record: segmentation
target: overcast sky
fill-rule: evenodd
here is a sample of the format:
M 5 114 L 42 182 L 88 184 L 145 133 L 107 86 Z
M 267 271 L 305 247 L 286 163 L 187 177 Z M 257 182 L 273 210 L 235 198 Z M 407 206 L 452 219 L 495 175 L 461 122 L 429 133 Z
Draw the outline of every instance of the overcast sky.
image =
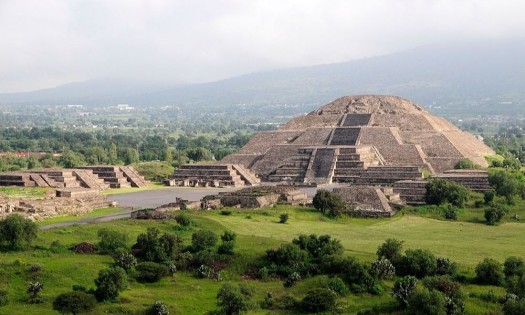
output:
M 250 72 L 280 68 L 338 62 L 384 54 L 427 44 L 451 40 L 497 38 L 525 35 L 525 1 L 521 0 L 259 0 L 188 0 L 184 1 L 126 0 L 0 0 L 0 92 L 16 92 L 56 86 L 69 82 L 100 78 L 123 78 L 133 80 L 158 81 L 181 83 L 210 81 Z

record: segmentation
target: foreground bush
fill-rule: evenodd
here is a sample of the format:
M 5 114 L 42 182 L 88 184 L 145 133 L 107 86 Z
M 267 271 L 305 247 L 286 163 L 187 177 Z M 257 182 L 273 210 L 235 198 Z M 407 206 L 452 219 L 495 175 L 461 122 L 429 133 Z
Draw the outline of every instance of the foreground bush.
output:
M 122 292 L 127 286 L 127 277 L 125 272 L 122 268 L 118 267 L 114 267 L 110 268 L 104 269 L 99 272 L 98 277 L 95 281 L 96 288 L 95 291 L 95 296 L 98 301 L 112 301 L 116 300 L 120 292 Z
M 166 266 L 157 263 L 151 262 L 144 262 L 140 263 L 136 266 L 137 274 L 136 278 L 138 282 L 148 283 L 152 283 L 157 282 L 164 276 L 168 274 L 168 270 Z
M 304 311 L 314 313 L 322 312 L 334 309 L 336 305 L 337 296 L 332 290 L 323 288 L 317 288 L 308 292 L 301 302 L 301 305 Z
M 426 203 L 431 204 L 440 205 L 446 202 L 448 202 L 457 207 L 463 207 L 465 203 L 469 199 L 470 191 L 464 186 L 460 184 L 450 181 L 445 180 L 440 178 L 436 178 L 431 181 L 427 184 L 427 191 L 425 197 Z
M 98 230 L 98 236 L 100 240 L 97 245 L 98 249 L 101 254 L 114 255 L 120 250 L 124 250 L 129 249 L 128 244 L 129 238 L 126 233 L 122 233 L 118 231 L 105 228 Z
M 497 286 L 502 284 L 503 280 L 503 272 L 502 265 L 497 261 L 490 258 L 486 258 L 478 264 L 475 269 L 477 283 L 489 285 L 495 285 Z
M 149 309 L 147 312 L 148 315 L 169 315 L 169 310 L 166 304 L 163 303 L 159 301 L 156 301 Z
M 411 275 L 420 278 L 431 275 L 435 274 L 437 265 L 437 259 L 431 252 L 427 250 L 418 249 L 412 250 L 410 249 L 406 251 L 404 256 L 400 258 L 396 264 L 396 271 L 400 275 Z
M 30 246 L 32 242 L 37 236 L 37 227 L 35 223 L 17 214 L 12 214 L 0 221 L 0 246 L 2 246 L 8 250 L 22 250 Z
M 53 302 L 53 310 L 55 310 L 62 314 L 66 314 L 70 313 L 74 314 L 85 313 L 89 312 L 95 308 L 96 302 L 95 297 L 91 294 L 79 291 L 74 291 L 66 293 L 60 294 Z
M 253 296 L 253 290 L 245 285 L 241 284 L 237 286 L 230 283 L 225 283 L 220 289 L 217 295 L 217 305 L 219 309 L 211 314 L 242 314 L 255 307 L 255 305 L 252 300 Z

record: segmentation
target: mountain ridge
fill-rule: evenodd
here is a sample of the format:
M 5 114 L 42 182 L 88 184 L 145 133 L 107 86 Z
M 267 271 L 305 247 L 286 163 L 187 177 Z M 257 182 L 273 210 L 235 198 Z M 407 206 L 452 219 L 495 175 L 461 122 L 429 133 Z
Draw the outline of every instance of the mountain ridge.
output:
M 230 106 L 242 103 L 254 106 L 272 104 L 297 104 L 305 107 L 306 111 L 343 95 L 368 94 L 383 94 L 398 95 L 426 106 L 453 104 L 467 106 L 489 99 L 495 102 L 521 102 L 525 97 L 525 60 L 521 56 L 525 55 L 525 40 L 505 40 L 433 45 L 428 45 L 391 54 L 338 63 L 283 69 L 246 74 L 213 82 L 171 86 L 167 84 L 159 85 L 106 80 L 95 80 L 69 84 L 55 88 L 23 93 L 0 94 L 0 104 L 104 104 L 127 103 L 137 105 L 157 105 L 174 104 L 182 106 L 219 107 Z

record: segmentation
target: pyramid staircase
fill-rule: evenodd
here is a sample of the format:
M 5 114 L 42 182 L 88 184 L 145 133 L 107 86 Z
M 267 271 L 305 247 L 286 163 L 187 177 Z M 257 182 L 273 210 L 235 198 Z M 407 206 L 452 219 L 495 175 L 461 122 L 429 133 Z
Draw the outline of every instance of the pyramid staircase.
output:
M 116 166 L 87 166 L 85 167 L 81 167 L 81 169 L 90 170 L 107 184 L 108 184 L 110 188 L 125 188 L 132 187 L 128 179 L 120 169 L 120 167 Z
M 337 150 L 335 166 L 333 172 L 332 182 L 345 183 L 354 183 L 366 172 L 369 167 L 382 165 L 383 163 L 376 150 L 372 147 L 341 147 Z
M 110 187 L 108 184 L 104 182 L 104 180 L 100 178 L 95 174 L 94 174 L 92 170 L 86 169 L 75 169 L 74 173 L 76 177 L 81 183 L 83 187 L 101 190 L 104 190 Z
M 173 185 L 182 186 L 189 186 L 196 187 L 200 186 L 205 187 L 224 187 L 229 186 L 238 187 L 258 185 L 260 182 L 257 177 L 240 165 L 232 164 L 188 164 L 186 165 L 181 165 L 179 169 L 175 170 L 174 174 L 169 182 L 173 182 Z
M 136 187 L 140 188 L 149 186 L 149 181 L 146 180 L 131 167 L 129 166 L 121 166 L 120 169 L 121 171 L 130 183 L 132 187 Z
M 307 169 L 311 169 L 310 164 L 314 160 L 310 157 L 315 156 L 317 148 L 300 148 L 298 152 L 287 159 L 273 172 L 268 176 L 268 180 L 274 182 L 290 181 L 295 182 L 303 182 L 307 174 Z

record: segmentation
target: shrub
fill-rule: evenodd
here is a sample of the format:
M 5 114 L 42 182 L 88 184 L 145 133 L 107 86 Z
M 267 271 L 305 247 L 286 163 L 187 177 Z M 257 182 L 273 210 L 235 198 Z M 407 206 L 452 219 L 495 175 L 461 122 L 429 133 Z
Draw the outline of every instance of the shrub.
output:
M 496 225 L 501 222 L 501 221 L 507 212 L 508 214 L 508 208 L 503 205 L 495 203 L 491 203 L 489 207 L 485 209 L 484 215 L 486 222 L 487 225 Z
M 200 230 L 192 234 L 192 248 L 194 252 L 196 252 L 215 246 L 216 242 L 217 242 L 217 238 L 216 234 L 209 230 Z
M 191 226 L 192 222 L 190 218 L 186 214 L 182 213 L 175 216 L 175 218 L 176 222 L 180 225 L 184 227 L 188 227 Z
M 252 301 L 253 295 L 253 291 L 248 287 L 244 285 L 235 286 L 230 283 L 225 283 L 219 290 L 217 297 L 217 305 L 222 313 L 227 314 L 242 314 L 255 307 L 255 305 Z
M 437 262 L 435 257 L 432 253 L 427 250 L 418 249 L 411 250 L 410 249 L 405 252 L 405 256 L 402 257 L 396 265 L 396 271 L 401 275 L 412 275 L 418 278 L 423 278 L 423 277 L 435 274 L 437 265 Z
M 382 259 L 383 258 L 387 259 L 392 262 L 394 262 L 398 260 L 401 256 L 401 248 L 402 250 L 403 241 L 402 241 L 396 239 L 390 238 L 384 241 L 384 243 L 378 247 L 377 253 L 378 259 Z
M 293 272 L 297 271 L 301 273 L 306 271 L 308 263 L 308 253 L 305 251 L 300 249 L 296 244 L 282 244 L 278 249 L 270 249 L 266 251 L 266 257 L 268 261 L 275 264 L 275 270 L 279 275 L 287 276 Z
M 133 254 L 126 252 L 119 252 L 121 253 L 117 253 L 114 257 L 114 262 L 116 267 L 117 266 L 123 269 L 127 272 L 128 272 L 137 264 L 137 260 Z
M 41 283 L 37 281 L 35 282 L 31 282 L 27 287 L 27 292 L 30 296 L 29 301 L 31 303 L 41 303 L 43 302 L 39 295 L 44 288 L 45 286 Z
M 441 205 L 445 202 L 448 202 L 457 207 L 463 207 L 466 201 L 468 201 L 470 193 L 468 189 L 464 186 L 460 184 L 451 181 L 447 181 L 443 179 L 439 178 L 435 178 L 427 184 L 427 191 L 425 197 L 425 201 L 429 204 Z
M 225 231 L 221 237 L 221 240 L 224 242 L 235 241 L 236 239 L 236 233 L 231 231 Z
M 445 219 L 450 220 L 456 221 L 458 216 L 459 209 L 456 207 L 452 205 L 449 205 L 443 209 L 443 215 Z
M 283 286 L 287 288 L 291 287 L 296 283 L 301 280 L 301 275 L 297 272 L 291 272 L 286 278 L 283 283 Z
M 462 159 L 455 164 L 454 169 L 479 169 L 482 167 L 468 159 Z
M 514 294 L 520 297 L 520 298 L 524 298 L 525 296 L 525 275 L 515 275 L 508 277 L 506 280 L 506 288 L 508 293 Z
M 218 254 L 225 255 L 233 255 L 234 253 L 234 249 L 235 243 L 232 241 L 225 241 L 227 242 L 222 242 L 219 246 L 217 250 Z
M 388 259 L 384 258 L 385 259 L 380 259 L 376 260 L 372 263 L 370 271 L 375 276 L 379 279 L 385 279 L 393 277 L 395 274 L 395 268 L 391 262 Z
M 443 257 L 438 257 L 436 260 L 436 272 L 434 272 L 438 275 L 449 275 L 454 276 L 457 272 L 457 265 L 455 262 L 451 262 L 450 259 Z
M 135 256 L 148 261 L 158 262 L 159 263 L 173 260 L 181 251 L 183 247 L 182 239 L 176 235 L 165 233 L 160 236 L 160 232 L 157 228 L 152 227 L 148 228 L 146 233 L 139 234 L 137 237 L 137 242 L 133 245 L 132 250 Z
M 440 315 L 447 314 L 447 306 L 446 308 L 447 301 L 446 297 L 440 292 L 435 290 L 425 290 L 416 291 L 409 300 L 409 311 L 416 314 L 435 315 Z
M 97 245 L 98 249 L 101 254 L 114 255 L 120 250 L 130 249 L 127 244 L 129 240 L 127 233 L 122 233 L 118 231 L 103 228 L 98 231 L 98 236 L 100 240 Z
M 149 315 L 169 315 L 169 310 L 167 306 L 167 305 L 160 301 L 156 301 L 149 309 L 147 313 Z
M 342 279 L 336 276 L 329 278 L 327 282 L 327 288 L 331 290 L 335 293 L 340 296 L 344 296 L 348 294 L 349 290 Z
M 489 174 L 489 183 L 494 189 L 497 195 L 504 196 L 509 204 L 513 204 L 513 196 L 518 192 L 518 188 L 519 184 L 516 178 L 510 173 L 506 171 L 499 171 Z
M 96 288 L 95 291 L 95 296 L 98 301 L 114 301 L 118 296 L 120 292 L 124 290 L 127 286 L 127 277 L 125 272 L 122 268 L 118 267 L 114 267 L 110 268 L 104 269 L 99 272 L 98 277 L 95 281 Z
M 279 219 L 280 217 L 279 223 L 285 224 L 288 221 L 289 217 L 288 213 L 281 213 Z
M 136 266 L 137 274 L 136 278 L 138 282 L 148 283 L 152 283 L 157 282 L 164 276 L 168 274 L 167 267 L 161 264 L 152 262 L 144 262 L 140 263 Z
M 507 257 L 504 263 L 504 274 L 506 278 L 513 276 L 517 276 L 522 277 L 525 273 L 525 263 L 523 259 L 519 257 L 513 256 Z
M 503 307 L 503 311 L 504 315 L 521 315 L 525 314 L 525 299 L 515 300 L 516 299 L 511 299 L 505 303 Z
M 498 285 L 502 284 L 503 278 L 503 272 L 501 264 L 495 260 L 490 258 L 486 258 L 478 264 L 475 269 L 476 277 L 476 281 L 481 284 L 492 285 Z
M 220 213 L 221 215 L 228 216 L 232 214 L 232 211 L 228 210 L 221 210 Z
M 300 247 L 299 248 L 308 252 L 309 256 L 317 260 L 321 260 L 325 257 L 331 255 L 340 255 L 343 251 L 343 247 L 340 241 L 336 239 L 332 239 L 330 235 L 322 235 L 318 237 L 316 234 L 304 235 L 306 234 L 301 234 L 296 238 L 292 240 L 292 243 Z
M 323 189 L 319 189 L 313 199 L 313 204 L 314 208 L 324 214 L 329 215 L 333 217 L 337 217 L 341 214 L 345 207 L 345 205 L 343 201 L 339 195 Z
M 8 250 L 22 250 L 30 246 L 32 242 L 37 236 L 37 227 L 35 223 L 28 219 L 26 219 L 17 214 L 12 214 L 0 221 L 0 246 L 4 246 Z
M 317 288 L 308 292 L 301 302 L 302 308 L 307 312 L 315 313 L 320 312 L 331 310 L 335 308 L 337 299 L 337 295 L 331 290 L 323 288 Z
M 493 202 L 495 195 L 495 191 L 493 190 L 489 190 L 484 192 L 484 203 L 488 205 L 489 204 L 492 202 Z
M 396 280 L 392 289 L 392 295 L 401 305 L 405 307 L 409 305 L 410 298 L 415 292 L 418 280 L 412 276 L 406 276 Z
M 8 292 L 7 290 L 0 290 L 0 307 L 7 305 L 9 303 Z
M 451 299 L 458 299 L 462 297 L 461 286 L 459 282 L 454 281 L 448 276 L 434 276 L 423 279 L 423 283 L 425 287 L 426 287 L 430 290 L 437 290 L 441 292 Z
M 71 291 L 73 292 L 63 293 L 57 296 L 53 302 L 53 309 L 63 314 L 71 313 L 73 314 L 86 313 L 91 311 L 95 308 L 96 302 L 95 298 L 92 294 L 88 294 L 84 292 L 78 291 Z
M 53 253 L 64 253 L 68 251 L 67 247 L 57 240 L 54 240 L 50 245 L 49 250 Z

